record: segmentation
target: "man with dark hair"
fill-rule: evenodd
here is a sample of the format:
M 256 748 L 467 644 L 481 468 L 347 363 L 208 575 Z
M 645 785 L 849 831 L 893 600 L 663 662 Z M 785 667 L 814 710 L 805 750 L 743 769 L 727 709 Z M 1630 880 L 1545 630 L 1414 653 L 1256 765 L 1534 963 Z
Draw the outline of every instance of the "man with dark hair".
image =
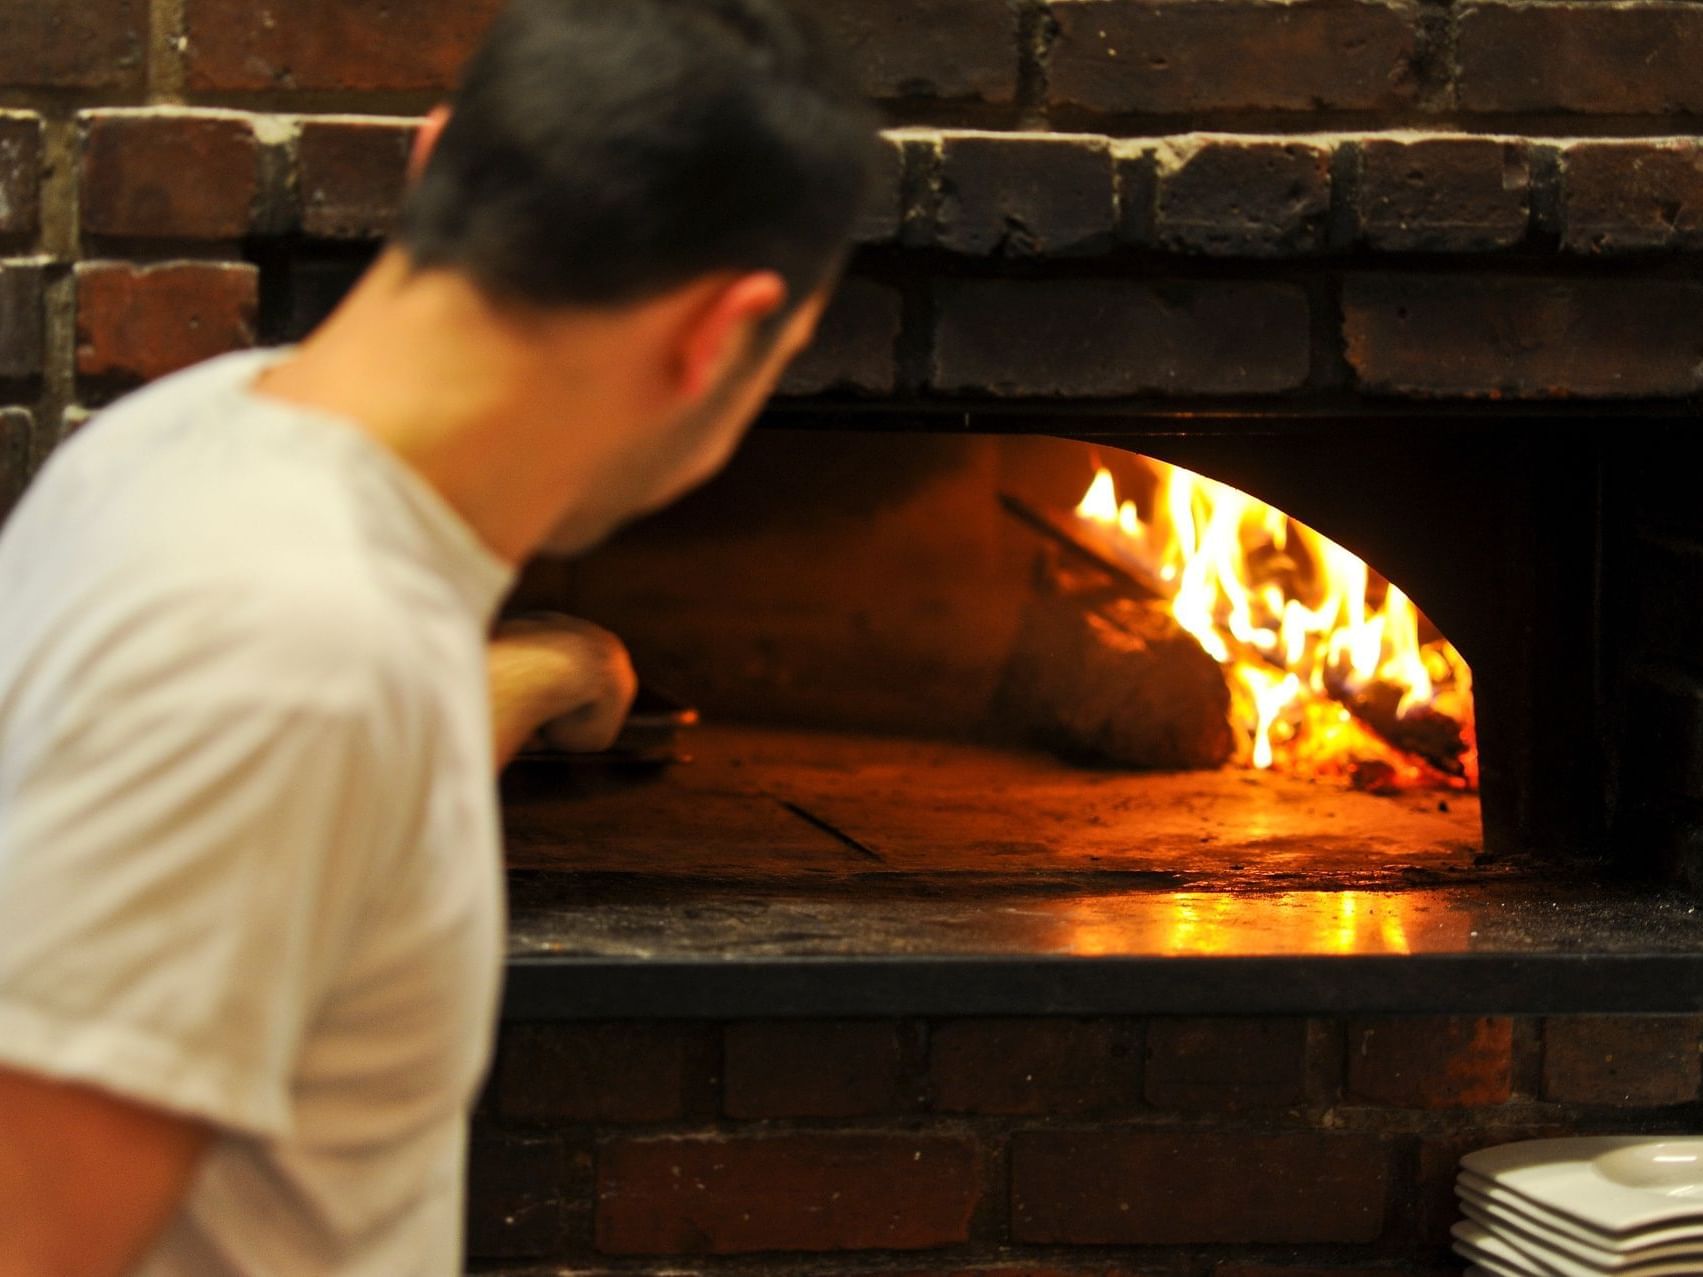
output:
M 542 547 L 578 551 L 715 473 L 814 326 L 842 261 L 870 167 L 873 121 L 779 0 L 518 0 L 497 22 L 454 101 L 421 130 L 401 234 L 328 322 L 298 349 L 230 356 L 159 383 L 100 416 L 53 458 L 0 537 L 0 1168 L 0 1277 L 253 1273 L 413 1275 L 458 1272 L 467 1112 L 488 1064 L 503 957 L 502 878 L 492 770 L 544 723 L 567 744 L 601 749 L 624 717 L 634 680 L 618 641 L 579 623 L 486 632 L 518 564 Z

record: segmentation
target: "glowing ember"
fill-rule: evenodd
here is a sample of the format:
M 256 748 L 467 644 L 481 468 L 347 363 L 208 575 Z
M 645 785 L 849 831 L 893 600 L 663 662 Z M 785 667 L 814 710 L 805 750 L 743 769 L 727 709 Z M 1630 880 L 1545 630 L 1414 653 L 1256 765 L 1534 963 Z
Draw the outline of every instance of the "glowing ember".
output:
M 1432 785 L 1471 788 L 1478 781 L 1470 671 L 1457 651 L 1430 627 L 1402 590 L 1371 573 L 1365 562 L 1343 547 L 1246 493 L 1164 462 L 1142 459 L 1155 483 L 1151 510 L 1120 497 L 1112 473 L 1101 467 L 1075 513 L 1096 544 L 1167 598 L 1173 615 L 1227 671 L 1241 763 L 1311 775 L 1343 774 L 1380 789 Z

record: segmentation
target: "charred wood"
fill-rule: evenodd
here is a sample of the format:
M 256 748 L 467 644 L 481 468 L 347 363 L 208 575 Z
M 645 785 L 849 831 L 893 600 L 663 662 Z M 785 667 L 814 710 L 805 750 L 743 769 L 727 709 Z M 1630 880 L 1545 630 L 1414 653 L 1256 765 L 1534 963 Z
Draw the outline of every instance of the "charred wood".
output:
M 1118 586 L 1087 585 L 1065 574 L 1041 570 L 1036 593 L 1027 605 L 994 704 L 1032 741 L 1076 762 L 1157 770 L 1188 770 L 1221 767 L 1233 754 L 1234 739 L 1229 720 L 1230 697 L 1221 668 L 1171 616 L 1161 602 L 1131 598 Z
M 1469 747 L 1461 723 L 1429 706 L 1413 706 L 1405 716 L 1398 711 L 1404 690 L 1390 682 L 1371 682 L 1356 692 L 1344 688 L 1332 689 L 1333 698 L 1343 705 L 1361 722 L 1393 747 L 1419 758 L 1446 775 L 1459 777 L 1466 773 L 1462 759 Z

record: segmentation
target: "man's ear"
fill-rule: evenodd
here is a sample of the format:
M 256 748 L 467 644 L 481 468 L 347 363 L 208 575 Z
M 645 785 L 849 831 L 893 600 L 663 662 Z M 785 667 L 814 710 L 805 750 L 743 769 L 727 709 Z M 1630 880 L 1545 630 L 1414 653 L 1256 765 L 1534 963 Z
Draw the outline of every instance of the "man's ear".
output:
M 788 292 L 786 282 L 774 271 L 760 271 L 741 275 L 718 288 L 705 305 L 695 312 L 681 349 L 681 393 L 689 400 L 699 399 L 720 383 L 725 374 L 749 348 L 758 327 L 786 304 Z
M 418 129 L 412 144 L 407 172 L 408 184 L 412 186 L 418 184 L 451 116 L 451 108 L 447 105 L 440 105 L 432 110 Z

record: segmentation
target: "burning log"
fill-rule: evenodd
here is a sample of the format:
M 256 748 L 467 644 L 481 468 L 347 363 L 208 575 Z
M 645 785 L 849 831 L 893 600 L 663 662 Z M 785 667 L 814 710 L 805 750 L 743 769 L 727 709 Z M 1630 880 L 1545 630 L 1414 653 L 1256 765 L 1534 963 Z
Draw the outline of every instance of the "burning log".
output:
M 1446 775 L 1460 777 L 1467 773 L 1463 761 L 1470 747 L 1461 723 L 1429 705 L 1414 705 L 1404 717 L 1398 712 L 1404 689 L 1387 682 L 1379 681 L 1368 684 L 1356 692 L 1341 688 L 1332 689 L 1331 695 L 1360 721 L 1393 747 L 1419 758 Z
M 1375 607 L 1368 599 L 1369 569 L 1350 552 L 1248 497 L 1195 476 L 1179 491 L 1168 491 L 1169 522 L 1148 523 L 1130 501 L 1119 502 L 1111 474 L 1103 469 L 1074 513 L 1037 509 L 1015 496 L 1001 494 L 1003 508 L 1089 575 L 1102 596 L 1095 600 L 1081 582 L 1050 590 L 1054 608 L 1073 600 L 1083 618 L 1067 642 L 1046 627 L 1065 621 L 1025 618 L 1025 642 L 1051 641 L 1061 652 L 1106 646 L 1108 629 L 1139 632 L 1162 648 L 1171 638 L 1153 628 L 1160 610 L 1221 669 L 1230 697 L 1233 739 L 1242 739 L 1254 767 L 1272 767 L 1287 746 L 1289 767 L 1335 775 L 1345 767 L 1357 784 L 1390 789 L 1426 783 L 1454 787 L 1477 784 L 1467 667 L 1443 641 L 1421 647 L 1417 609 L 1392 583 Z M 1056 748 L 1108 762 L 1166 752 L 1146 740 L 1104 748 L 1095 706 L 1113 706 L 1117 694 L 1111 687 L 1086 690 L 1037 665 L 1029 680 L 1061 696 L 1064 707 L 1051 719 L 1033 710 L 1026 716 Z M 1083 677 L 1125 677 L 1094 664 Z M 1217 765 L 1133 760 L 1133 766 Z M 1381 761 L 1391 776 L 1382 782 L 1375 773 Z M 1189 754 L 1191 758 L 1212 758 L 1215 748 Z M 1126 677 L 1160 677 L 1145 669 Z M 1174 533 L 1180 510 L 1185 533 Z M 1353 723 L 1352 733 L 1331 725 Z
M 1162 603 L 1130 597 L 1121 585 L 1086 584 L 1043 560 L 1034 595 L 1027 605 L 996 696 L 996 708 L 1036 743 L 1076 761 L 1157 770 L 1207 769 L 1221 766 L 1233 756 L 1234 736 L 1229 723 L 1230 696 L 1220 667 L 1172 617 Z

